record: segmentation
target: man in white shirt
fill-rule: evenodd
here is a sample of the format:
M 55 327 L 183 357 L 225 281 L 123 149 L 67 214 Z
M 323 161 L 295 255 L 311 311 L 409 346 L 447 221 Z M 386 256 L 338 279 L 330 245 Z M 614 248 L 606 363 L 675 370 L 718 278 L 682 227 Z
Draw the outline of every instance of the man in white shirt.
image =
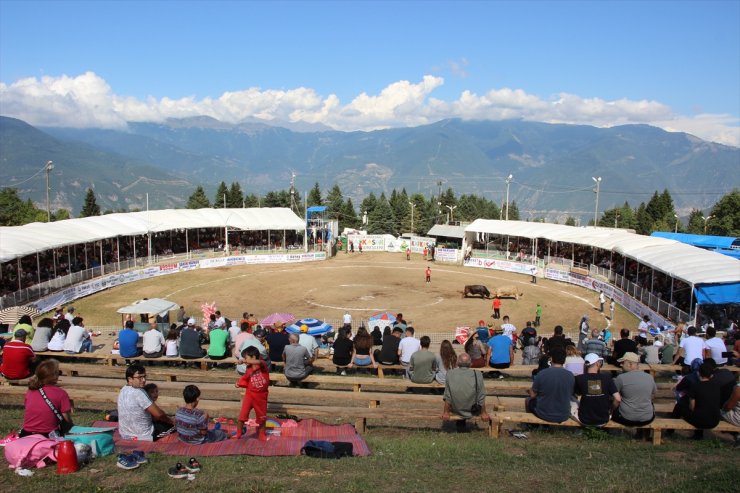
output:
M 126 368 L 126 377 L 127 385 L 122 388 L 118 396 L 117 408 L 119 417 L 118 430 L 121 437 L 126 440 L 152 441 L 166 435 L 174 426 L 173 420 L 160 408 L 152 401 L 144 390 L 146 382 L 146 371 L 141 364 L 135 363 Z
M 150 328 L 143 335 L 143 355 L 148 358 L 158 358 L 162 356 L 165 342 L 164 337 L 160 331 L 156 322 L 150 322 Z
M 75 318 L 74 311 L 75 313 L 75 309 L 72 305 L 67 308 L 67 312 L 64 316 L 65 320 L 66 318 L 73 326 L 73 319 Z
M 648 332 L 651 325 L 649 315 L 644 315 L 641 321 L 638 326 L 638 343 L 644 346 L 648 344 L 647 343 Z
M 517 330 L 515 326 L 509 322 L 509 317 L 504 315 L 503 320 L 503 325 L 502 323 L 501 328 L 503 335 L 508 337 L 513 340 L 513 334 L 517 332 Z
M 415 331 L 413 327 L 406 327 L 405 336 L 400 342 L 398 352 L 400 364 L 406 367 L 406 378 L 410 379 L 409 368 L 410 361 L 413 354 L 421 349 L 420 340 L 414 337 L 414 333 Z
M 603 313 L 606 300 L 606 298 L 603 291 L 600 291 L 599 298 L 600 308 L 600 312 Z
M 704 344 L 704 358 L 712 358 L 716 362 L 717 366 L 721 366 L 727 364 L 727 358 L 723 356 L 723 353 L 728 352 L 726 346 L 722 338 L 716 336 L 716 328 L 712 327 L 708 327 L 706 333 L 707 340 Z
M 308 329 L 307 325 L 302 325 L 300 329 L 302 331 L 299 335 L 299 344 L 307 349 L 309 353 L 314 360 L 318 357 L 318 351 L 319 347 L 315 337 L 307 333 Z
M 352 317 L 350 313 L 346 311 L 343 317 L 343 324 L 345 327 L 349 327 L 351 330 L 352 322 Z
M 78 354 L 84 352 L 92 352 L 92 347 L 91 334 L 84 328 L 83 317 L 74 317 L 63 346 L 65 352 L 71 354 Z
M 694 326 L 690 326 L 687 331 L 688 336 L 681 341 L 679 349 L 674 359 L 674 364 L 682 364 L 685 366 L 690 366 L 695 359 L 703 360 L 705 345 L 705 341 L 696 336 L 697 330 Z

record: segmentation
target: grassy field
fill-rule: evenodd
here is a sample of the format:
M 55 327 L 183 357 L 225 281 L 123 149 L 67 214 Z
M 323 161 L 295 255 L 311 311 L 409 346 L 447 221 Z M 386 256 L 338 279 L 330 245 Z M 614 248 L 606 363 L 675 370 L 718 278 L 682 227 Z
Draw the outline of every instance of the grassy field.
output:
M 682 436 L 668 439 L 664 445 L 656 448 L 623 435 L 608 435 L 598 431 L 529 431 L 527 441 L 509 437 L 490 441 L 481 430 L 460 434 L 435 429 L 403 430 L 375 426 L 365 435 L 372 451 L 371 457 L 333 460 L 298 457 L 212 457 L 203 459 L 204 468 L 193 482 L 167 477 L 167 469 L 183 458 L 151 455 L 151 462 L 133 471 L 125 471 L 115 467 L 115 456 L 100 458 L 74 475 L 56 476 L 54 466 L 38 471 L 31 479 L 14 475 L 1 460 L 0 483 L 2 491 L 25 492 L 52 491 L 99 492 L 108 491 L 131 492 L 153 491 L 172 492 L 206 491 L 223 492 L 431 492 L 505 492 L 572 491 L 624 492 L 683 491 L 737 492 L 740 461 L 731 441 L 712 439 L 696 442 Z M 21 424 L 23 408 L 4 406 L 0 408 L 0 432 L 4 435 Z M 75 415 L 78 424 L 89 424 L 103 413 L 92 411 L 78 411 Z

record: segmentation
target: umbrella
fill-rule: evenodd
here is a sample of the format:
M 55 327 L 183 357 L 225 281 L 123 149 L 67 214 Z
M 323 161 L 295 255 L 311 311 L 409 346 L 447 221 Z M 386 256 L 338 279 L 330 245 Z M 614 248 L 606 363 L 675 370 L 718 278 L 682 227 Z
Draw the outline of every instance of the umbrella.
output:
M 314 336 L 324 334 L 332 330 L 332 326 L 320 320 L 312 318 L 305 318 L 297 321 L 293 324 L 287 327 L 286 331 L 297 334 L 301 332 L 301 326 L 305 324 L 308 328 L 308 334 Z
M 272 313 L 261 320 L 260 323 L 263 327 L 286 324 L 291 323 L 297 319 L 294 315 L 287 313 Z
M 40 312 L 35 308 L 31 306 L 15 306 L 0 310 L 0 324 L 15 325 L 24 314 L 33 317 L 40 315 Z
M 372 316 L 367 320 L 371 321 L 382 320 L 392 322 L 396 321 L 396 319 L 395 315 L 390 312 L 386 311 L 385 311 Z

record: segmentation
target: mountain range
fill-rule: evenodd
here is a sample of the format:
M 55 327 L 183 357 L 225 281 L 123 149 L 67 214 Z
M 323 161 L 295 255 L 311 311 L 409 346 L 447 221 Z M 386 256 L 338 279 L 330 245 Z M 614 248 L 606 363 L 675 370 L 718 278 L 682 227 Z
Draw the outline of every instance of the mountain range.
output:
M 320 126 L 267 123 L 255 120 L 232 124 L 205 117 L 175 119 L 160 123 L 130 122 L 126 129 L 36 128 L 13 118 L 0 117 L 0 178 L 5 186 L 17 186 L 22 197 L 28 196 L 40 204 L 45 203 L 46 186 L 44 172 L 29 180 L 49 159 L 55 162 L 50 184 L 53 207 L 70 207 L 75 215 L 80 210 L 86 187 L 93 186 L 102 209 L 144 208 L 147 192 L 151 208 L 183 207 L 196 185 L 203 185 L 211 198 L 218 183 L 238 181 L 246 194 L 288 189 L 292 175 L 296 174 L 296 187 L 303 196 L 317 181 L 324 193 L 336 183 L 356 205 L 370 192 L 387 194 L 393 189 L 433 196 L 451 187 L 457 195 L 475 193 L 501 204 L 505 200 L 507 175 L 513 174 L 509 199 L 516 200 L 523 218 L 543 216 L 563 220 L 566 215 L 592 218 L 595 202 L 593 177 L 600 177 L 599 211 L 627 202 L 634 206 L 649 199 L 655 190 L 669 189 L 680 214 L 685 215 L 692 208 L 706 209 L 734 187 L 739 187 L 740 149 L 702 140 L 689 134 L 668 132 L 648 125 L 627 125 L 608 128 L 518 121 L 467 121 L 452 119 L 418 127 L 359 132 L 332 131 Z

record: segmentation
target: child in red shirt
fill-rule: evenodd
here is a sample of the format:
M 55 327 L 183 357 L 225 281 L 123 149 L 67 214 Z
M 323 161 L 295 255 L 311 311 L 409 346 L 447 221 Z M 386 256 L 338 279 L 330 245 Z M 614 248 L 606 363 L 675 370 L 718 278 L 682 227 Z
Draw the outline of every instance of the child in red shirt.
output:
M 426 284 L 431 282 L 431 268 L 429 267 L 427 267 L 425 271 Z
M 236 438 L 241 438 L 244 424 L 248 419 L 251 410 L 254 409 L 257 422 L 258 422 L 258 438 L 263 441 L 266 440 L 265 428 L 269 385 L 270 381 L 269 376 L 269 372 L 265 363 L 260 358 L 259 350 L 255 346 L 250 346 L 243 351 L 242 356 L 247 365 L 247 369 L 245 373 L 235 385 L 238 388 L 246 388 L 246 392 L 242 404 L 241 411 L 238 418 L 238 423 Z

